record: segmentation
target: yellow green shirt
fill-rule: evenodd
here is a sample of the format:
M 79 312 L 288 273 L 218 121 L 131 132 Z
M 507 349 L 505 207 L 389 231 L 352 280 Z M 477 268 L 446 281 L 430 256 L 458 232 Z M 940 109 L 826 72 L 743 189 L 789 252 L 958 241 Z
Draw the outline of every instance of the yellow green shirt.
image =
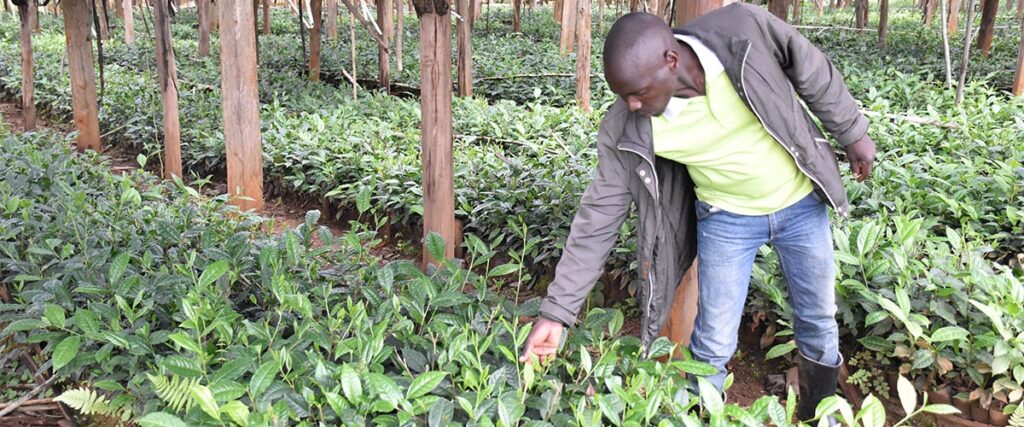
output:
M 687 36 L 676 36 L 693 47 L 705 72 L 706 84 L 706 95 L 687 99 L 673 98 L 665 112 L 661 116 L 651 117 L 655 155 L 687 165 L 698 199 L 729 212 L 744 215 L 763 215 L 778 211 L 799 201 L 813 190 L 810 180 L 799 170 L 790 154 L 771 136 L 757 118 L 740 99 L 717 57 L 697 40 Z

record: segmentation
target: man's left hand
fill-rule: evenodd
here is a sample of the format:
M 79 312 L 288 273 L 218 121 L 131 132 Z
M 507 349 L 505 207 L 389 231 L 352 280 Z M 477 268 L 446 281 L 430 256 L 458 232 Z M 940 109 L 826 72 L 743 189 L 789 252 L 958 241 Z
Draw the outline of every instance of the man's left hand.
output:
M 862 182 L 869 177 L 872 167 L 876 157 L 876 147 L 874 142 L 869 136 L 865 135 L 864 137 L 845 148 L 847 158 L 850 162 L 852 171 L 857 181 Z

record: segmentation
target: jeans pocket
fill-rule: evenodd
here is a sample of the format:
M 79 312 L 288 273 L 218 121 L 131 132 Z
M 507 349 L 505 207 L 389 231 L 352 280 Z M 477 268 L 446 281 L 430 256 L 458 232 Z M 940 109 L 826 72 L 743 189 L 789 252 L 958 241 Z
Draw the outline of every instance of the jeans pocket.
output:
M 695 201 L 695 205 L 696 215 L 698 220 L 704 220 L 713 215 L 722 212 L 722 208 L 715 207 L 699 199 Z

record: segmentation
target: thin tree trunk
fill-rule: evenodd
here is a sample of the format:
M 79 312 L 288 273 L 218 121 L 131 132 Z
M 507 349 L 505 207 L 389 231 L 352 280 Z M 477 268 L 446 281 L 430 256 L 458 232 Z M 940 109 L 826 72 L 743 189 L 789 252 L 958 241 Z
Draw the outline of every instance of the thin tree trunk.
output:
M 134 25 L 134 10 L 132 0 L 114 0 L 122 2 L 123 16 L 123 22 L 125 42 L 128 45 L 133 45 L 135 40 Z
M 591 16 L 590 0 L 577 0 L 577 6 L 576 39 L 578 43 L 576 60 L 577 64 L 576 75 L 576 94 L 578 104 L 583 111 L 587 112 L 591 111 L 590 99 L 591 95 L 590 86 L 590 72 L 591 68 L 590 63 L 591 39 Z
M 937 3 L 944 0 L 929 0 L 925 9 L 924 20 L 924 25 L 929 28 L 932 25 L 937 6 Z
M 182 163 L 180 145 L 180 126 L 178 106 L 178 95 L 175 60 L 172 44 L 169 12 L 166 0 L 155 0 L 154 5 L 154 27 L 156 39 L 156 57 L 159 83 L 161 91 L 163 108 L 164 154 L 164 168 L 163 175 L 165 179 L 182 176 Z
M 64 23 L 67 48 L 67 55 L 71 86 L 74 122 L 78 131 L 77 148 L 81 151 L 89 149 L 99 152 L 101 147 L 98 117 L 95 78 L 92 47 L 89 41 L 90 31 L 90 16 L 88 3 L 84 1 L 65 1 L 60 3 L 64 13 Z
M 198 57 L 205 57 L 209 55 L 210 51 L 210 28 L 212 20 L 210 15 L 217 12 L 212 10 L 212 3 L 208 0 L 196 0 L 197 13 L 199 22 L 198 41 Z
M 34 77 L 33 52 L 31 39 L 32 29 L 32 15 L 27 4 L 17 6 L 20 22 L 20 33 L 22 72 L 22 110 L 24 126 L 23 130 L 27 132 L 35 129 L 36 115 L 36 111 L 34 101 Z
M 517 33 L 521 32 L 520 12 L 521 6 L 521 0 L 511 0 L 513 12 L 512 15 L 512 32 Z
M 425 13 L 420 16 L 420 74 L 422 79 L 420 100 L 422 115 L 421 128 L 423 172 L 422 176 L 424 237 L 435 231 L 445 242 L 445 258 L 453 258 L 458 234 L 454 214 L 452 130 L 451 55 L 450 19 L 449 14 Z M 424 250 L 423 267 L 443 260 L 433 260 L 428 250 Z
M 310 34 L 309 81 L 320 81 L 321 65 L 321 34 L 322 10 L 323 0 L 311 0 L 312 22 L 312 28 Z
M 473 93 L 472 68 L 472 31 L 471 24 L 467 18 L 473 14 L 472 7 L 473 0 L 457 0 L 456 6 L 458 9 L 458 14 L 464 18 L 457 21 L 456 27 L 457 35 L 457 93 L 459 97 L 471 97 Z
M 351 54 L 351 72 L 353 87 L 353 100 L 358 100 L 358 86 L 356 82 L 358 78 L 357 71 L 357 53 L 356 46 L 357 38 L 356 40 L 355 22 L 356 18 L 350 10 L 349 21 L 350 44 Z
M 1015 75 L 1012 87 L 1012 91 L 1013 95 L 1018 96 L 1024 95 L 1024 23 L 1022 23 L 1022 33 L 1017 62 Z
M 262 0 L 263 16 L 263 24 L 262 31 L 263 35 L 269 35 L 270 31 L 271 9 L 269 0 Z
M 983 57 L 987 58 L 993 41 L 995 23 L 999 5 L 998 0 L 983 0 L 982 7 L 982 16 L 981 23 L 978 34 L 978 46 L 982 51 Z
M 973 34 L 974 8 L 975 0 L 968 0 L 968 6 L 967 27 L 965 37 L 964 47 L 962 59 L 962 65 L 959 80 L 955 97 L 955 105 L 959 105 L 962 101 L 964 92 L 964 87 L 966 83 L 966 78 L 968 71 L 970 49 Z
M 338 9 L 337 0 L 327 0 L 326 15 L 327 36 L 330 41 L 335 41 L 339 38 L 338 21 Z
M 949 41 L 949 34 L 946 25 L 941 25 L 942 31 L 944 60 L 945 64 L 946 84 L 948 88 L 952 88 L 951 63 Z M 947 16 L 947 6 L 945 0 L 941 0 L 941 14 L 940 18 L 942 22 L 946 22 Z
M 796 24 L 800 24 L 802 20 L 802 12 L 803 0 L 793 0 L 793 22 Z
M 399 74 L 401 74 L 403 70 L 403 46 L 404 30 L 405 0 L 396 0 L 395 4 L 396 8 L 397 22 L 396 38 L 395 43 L 396 44 L 395 49 L 396 69 Z
M 856 0 L 855 7 L 855 24 L 856 28 L 860 29 L 864 29 L 868 24 L 869 19 L 868 12 L 869 7 L 868 0 Z
M 887 51 L 888 33 L 889 9 L 889 0 L 880 0 L 879 22 L 878 41 L 878 49 L 883 56 Z
M 784 21 L 788 22 L 789 0 L 768 0 L 768 6 L 769 12 L 770 12 L 780 19 Z
M 946 18 L 947 32 L 950 35 L 955 35 L 958 31 L 958 22 L 959 14 L 961 7 L 961 0 L 949 0 L 949 12 L 947 20 Z
M 254 28 L 255 16 L 248 0 L 219 0 L 220 27 L 221 91 L 224 122 L 224 142 L 227 160 L 227 180 L 230 203 L 236 204 L 241 210 L 258 209 L 263 206 L 263 175 L 257 75 L 257 64 Z
M 391 93 L 390 85 L 391 83 L 390 60 L 390 39 L 392 31 L 393 20 L 391 15 L 393 10 L 390 0 L 378 0 L 377 14 L 378 24 L 382 33 L 383 45 L 378 46 L 379 83 L 386 93 Z

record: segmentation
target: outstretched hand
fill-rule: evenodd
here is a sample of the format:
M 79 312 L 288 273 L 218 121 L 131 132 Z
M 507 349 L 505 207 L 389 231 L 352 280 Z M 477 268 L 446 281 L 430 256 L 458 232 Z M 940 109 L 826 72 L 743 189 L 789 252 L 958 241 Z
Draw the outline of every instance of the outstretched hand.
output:
M 564 327 L 560 322 L 538 317 L 533 326 L 524 344 L 523 354 L 519 358 L 520 363 L 529 363 L 531 359 L 531 355 L 535 355 L 543 363 L 553 360 L 558 349 Z

